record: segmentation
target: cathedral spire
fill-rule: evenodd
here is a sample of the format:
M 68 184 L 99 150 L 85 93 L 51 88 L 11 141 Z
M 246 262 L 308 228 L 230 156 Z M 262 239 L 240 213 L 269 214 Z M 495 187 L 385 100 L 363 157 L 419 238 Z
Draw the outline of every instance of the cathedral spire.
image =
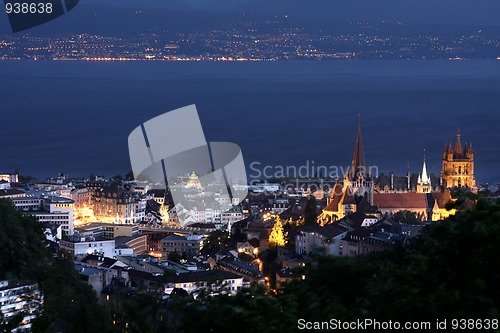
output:
M 423 164 L 422 175 L 421 179 L 422 183 L 426 184 L 430 184 L 430 178 L 427 173 L 426 165 L 426 161 L 425 150 L 424 148 L 424 160 Z
M 458 128 L 458 131 L 456 137 L 455 149 L 454 150 L 454 155 L 459 158 L 463 155 L 463 152 L 461 143 L 460 139 L 461 135 L 460 132 L 460 128 Z
M 358 115 L 358 131 L 351 168 L 349 174 L 351 179 L 356 179 L 360 173 L 365 179 L 367 176 L 366 169 L 366 165 L 363 147 L 362 141 L 360 121 L 360 115 Z
M 431 188 L 431 180 L 427 173 L 426 163 L 425 152 L 425 148 L 424 150 L 424 158 L 422 172 L 418 177 L 417 186 L 417 193 L 430 193 L 432 189 Z

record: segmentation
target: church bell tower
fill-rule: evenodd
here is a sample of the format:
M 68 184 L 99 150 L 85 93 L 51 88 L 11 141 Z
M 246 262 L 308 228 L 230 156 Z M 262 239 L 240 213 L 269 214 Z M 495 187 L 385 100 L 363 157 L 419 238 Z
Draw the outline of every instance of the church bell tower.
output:
M 458 130 L 454 147 L 453 148 L 451 143 L 446 143 L 443 154 L 441 177 L 442 187 L 446 189 L 457 187 L 466 187 L 473 191 L 477 191 L 476 180 L 474 174 L 474 152 L 472 147 L 472 143 L 468 144 L 466 143 L 464 148 L 462 148 L 460 130 Z

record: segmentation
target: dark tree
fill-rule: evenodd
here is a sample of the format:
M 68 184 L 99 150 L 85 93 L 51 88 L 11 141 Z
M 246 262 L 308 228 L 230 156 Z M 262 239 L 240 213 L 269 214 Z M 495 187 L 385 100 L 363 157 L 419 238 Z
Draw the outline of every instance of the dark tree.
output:
M 178 252 L 174 251 L 168 254 L 167 259 L 174 262 L 179 263 L 182 258 L 180 254 Z
M 304 212 L 304 220 L 306 225 L 311 225 L 316 224 L 317 218 L 317 206 L 316 199 L 314 196 L 310 195 L 307 200 L 306 206 Z
M 402 222 L 410 224 L 419 224 L 422 222 L 418 218 L 416 213 L 406 210 L 403 210 L 396 212 L 393 217 L 393 220 L 397 222 Z
M 133 181 L 135 179 L 134 174 L 132 170 L 130 170 L 125 176 L 125 180 L 128 181 Z
M 305 276 L 287 284 L 273 296 L 244 291 L 235 297 L 218 297 L 201 303 L 195 302 L 184 309 L 184 332 L 194 332 L 202 330 L 224 331 L 229 327 L 240 327 L 242 332 L 287 332 L 296 331 L 299 317 L 309 321 L 323 321 L 333 318 L 343 321 L 352 321 L 368 319 L 389 320 L 404 322 L 427 321 L 439 318 L 498 318 L 500 306 L 500 271 L 495 269 L 500 254 L 500 204 L 480 200 L 474 210 L 458 214 L 443 222 L 437 222 L 425 228 L 421 235 L 404 244 L 396 243 L 389 250 L 350 257 L 317 256 Z M 261 253 L 260 259 L 269 264 L 274 259 L 270 251 Z
M 43 315 L 35 320 L 33 326 L 33 332 L 49 332 L 54 331 L 77 332 L 109 332 L 111 327 L 111 320 L 104 315 L 101 308 L 98 304 L 95 292 L 91 287 L 82 281 L 72 262 L 67 259 L 53 258 L 48 251 L 45 242 L 45 237 L 40 223 L 33 217 L 26 216 L 15 208 L 8 200 L 0 199 L 0 261 L 0 279 L 13 279 L 29 281 L 38 283 L 44 295 Z M 6 325 L 12 325 L 12 322 Z
M 222 248 L 226 247 L 228 245 L 229 241 L 229 236 L 227 232 L 217 230 L 212 232 L 211 232 L 204 243 L 201 253 L 204 255 L 211 255 L 213 254 Z

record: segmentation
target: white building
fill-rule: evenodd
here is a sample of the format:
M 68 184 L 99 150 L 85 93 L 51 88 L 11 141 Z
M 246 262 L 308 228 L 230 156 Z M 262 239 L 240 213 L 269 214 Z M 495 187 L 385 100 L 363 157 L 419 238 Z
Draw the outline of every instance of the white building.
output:
M 19 181 L 19 177 L 17 173 L 16 174 L 0 173 L 0 180 L 4 180 L 10 183 L 18 183 Z
M 368 227 L 378 222 L 378 218 L 373 216 L 366 216 L 363 221 L 361 225 L 361 227 Z
M 27 197 L 13 198 L 11 199 L 15 207 L 36 217 L 39 221 L 51 224 L 60 225 L 62 230 L 63 234 L 72 235 L 74 232 L 74 201 L 70 199 L 61 197 L 45 197 L 41 196 L 39 197 Z
M 115 246 L 115 254 L 114 258 L 118 257 L 119 256 L 130 256 L 134 255 L 134 249 L 128 246 L 124 245 L 118 245 L 120 246 Z
M 145 195 L 151 188 L 150 184 L 146 181 L 133 181 L 128 183 L 132 184 L 131 185 L 131 187 L 133 192 L 141 195 Z
M 138 222 L 144 221 L 146 214 L 147 199 L 145 197 L 135 198 L 135 215 L 133 219 L 135 224 L 136 223 L 140 223 Z
M 193 220 L 197 222 L 195 223 L 205 223 L 207 219 L 206 210 L 198 210 L 198 207 L 193 207 L 193 209 L 189 211 L 189 213 Z
M 220 195 L 216 194 L 214 197 L 215 201 L 219 203 L 221 206 L 226 207 L 231 206 L 232 204 L 232 200 L 229 196 L 225 195 Z
M 43 296 L 37 284 L 24 283 L 11 281 L 0 281 L 0 311 L 4 320 L 0 320 L 0 325 L 8 322 L 10 318 L 20 313 L 24 314 L 23 318 L 19 326 L 11 331 L 12 332 L 30 331 L 32 326 L 32 321 L 39 316 L 42 310 Z
M 170 295 L 174 289 L 183 289 L 186 291 L 196 299 L 201 293 L 206 293 L 207 296 L 212 296 L 226 294 L 234 295 L 243 287 L 243 277 L 231 272 L 220 270 L 211 270 L 209 271 L 195 271 L 187 273 L 178 274 L 172 281 L 166 284 L 164 292 L 165 294 Z
M 0 190 L 6 190 L 10 189 L 11 185 L 10 187 L 10 182 L 2 179 L 0 179 Z
M 76 256 L 80 256 L 92 254 L 111 258 L 115 258 L 115 240 L 98 239 L 71 237 L 71 240 L 62 240 L 59 242 L 60 248 Z
M 287 210 L 289 207 L 289 199 L 287 198 L 277 198 L 272 205 L 272 207 L 271 212 L 274 214 L 280 214 Z
M 261 184 L 256 184 L 249 187 L 249 191 L 256 193 L 264 193 L 262 192 L 271 193 L 277 193 L 281 191 L 281 185 L 279 184 L 275 184 L 263 183 Z
M 205 212 L 206 219 L 205 222 L 208 223 L 220 223 L 221 215 L 221 210 L 217 208 L 207 208 Z
M 227 230 L 231 231 L 231 226 L 235 223 L 244 219 L 245 218 L 241 209 L 242 208 L 238 206 L 236 207 L 231 209 L 227 211 L 221 213 L 220 223 L 223 227 L 227 227 Z
M 47 240 L 52 242 L 56 242 L 57 243 L 63 237 L 62 230 L 60 225 L 45 225 L 44 232 L 44 234 Z

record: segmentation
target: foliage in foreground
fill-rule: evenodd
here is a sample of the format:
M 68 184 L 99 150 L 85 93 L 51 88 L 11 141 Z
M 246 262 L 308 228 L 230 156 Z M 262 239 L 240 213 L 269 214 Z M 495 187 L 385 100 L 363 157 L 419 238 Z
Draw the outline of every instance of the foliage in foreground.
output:
M 245 290 L 235 296 L 222 296 L 196 301 L 189 297 L 171 298 L 167 303 L 146 295 L 129 298 L 118 295 L 112 296 L 113 303 L 104 310 L 98 305 L 92 290 L 80 281 L 70 261 L 49 258 L 38 246 L 28 250 L 19 245 L 17 251 L 32 253 L 18 262 L 0 253 L 0 271 L 3 277 L 21 276 L 38 280 L 46 291 L 46 310 L 37 327 L 52 328 L 56 326 L 70 332 L 113 331 L 110 325 L 112 317 L 122 324 L 127 318 L 126 326 L 117 326 L 114 331 L 143 332 L 289 332 L 297 330 L 297 320 L 301 318 L 311 321 L 327 321 L 333 318 L 345 321 L 367 318 L 380 320 L 405 321 L 431 320 L 447 318 L 498 318 L 500 302 L 500 270 L 496 269 L 500 255 L 500 202 L 495 203 L 479 201 L 475 210 L 459 214 L 442 223 L 436 223 L 426 228 L 422 234 L 404 246 L 400 244 L 389 250 L 357 257 L 318 257 L 316 268 L 310 270 L 305 281 L 296 281 L 287 285 L 274 296 L 261 289 Z M 5 246 L 8 254 L 13 252 L 11 238 L 33 244 L 42 242 L 36 223 L 16 212 L 10 205 L 0 201 L 0 246 Z M 22 221 L 26 227 L 7 226 L 6 221 Z
M 44 293 L 44 311 L 42 316 L 34 322 L 33 332 L 53 332 L 57 331 L 70 332 L 109 332 L 111 320 L 106 317 L 97 302 L 97 298 L 92 288 L 83 282 L 69 259 L 55 258 L 50 255 L 44 243 L 45 238 L 41 225 L 35 218 L 26 216 L 14 208 L 8 200 L 0 199 L 0 253 L 0 279 L 12 279 L 38 282 Z
M 404 246 L 400 244 L 389 250 L 357 257 L 319 257 L 317 267 L 311 271 L 305 281 L 296 281 L 288 285 L 275 296 L 257 295 L 243 295 L 215 298 L 203 306 L 196 303 L 186 310 L 184 332 L 209 331 L 226 332 L 238 328 L 238 332 L 289 332 L 297 329 L 297 320 L 302 317 L 308 321 L 327 321 L 332 318 L 347 321 L 368 318 L 372 319 L 400 321 L 433 320 L 447 318 L 498 318 L 500 302 L 500 270 L 496 269 L 500 255 L 500 204 L 480 201 L 475 210 L 455 216 L 444 222 L 427 227 L 422 234 Z

